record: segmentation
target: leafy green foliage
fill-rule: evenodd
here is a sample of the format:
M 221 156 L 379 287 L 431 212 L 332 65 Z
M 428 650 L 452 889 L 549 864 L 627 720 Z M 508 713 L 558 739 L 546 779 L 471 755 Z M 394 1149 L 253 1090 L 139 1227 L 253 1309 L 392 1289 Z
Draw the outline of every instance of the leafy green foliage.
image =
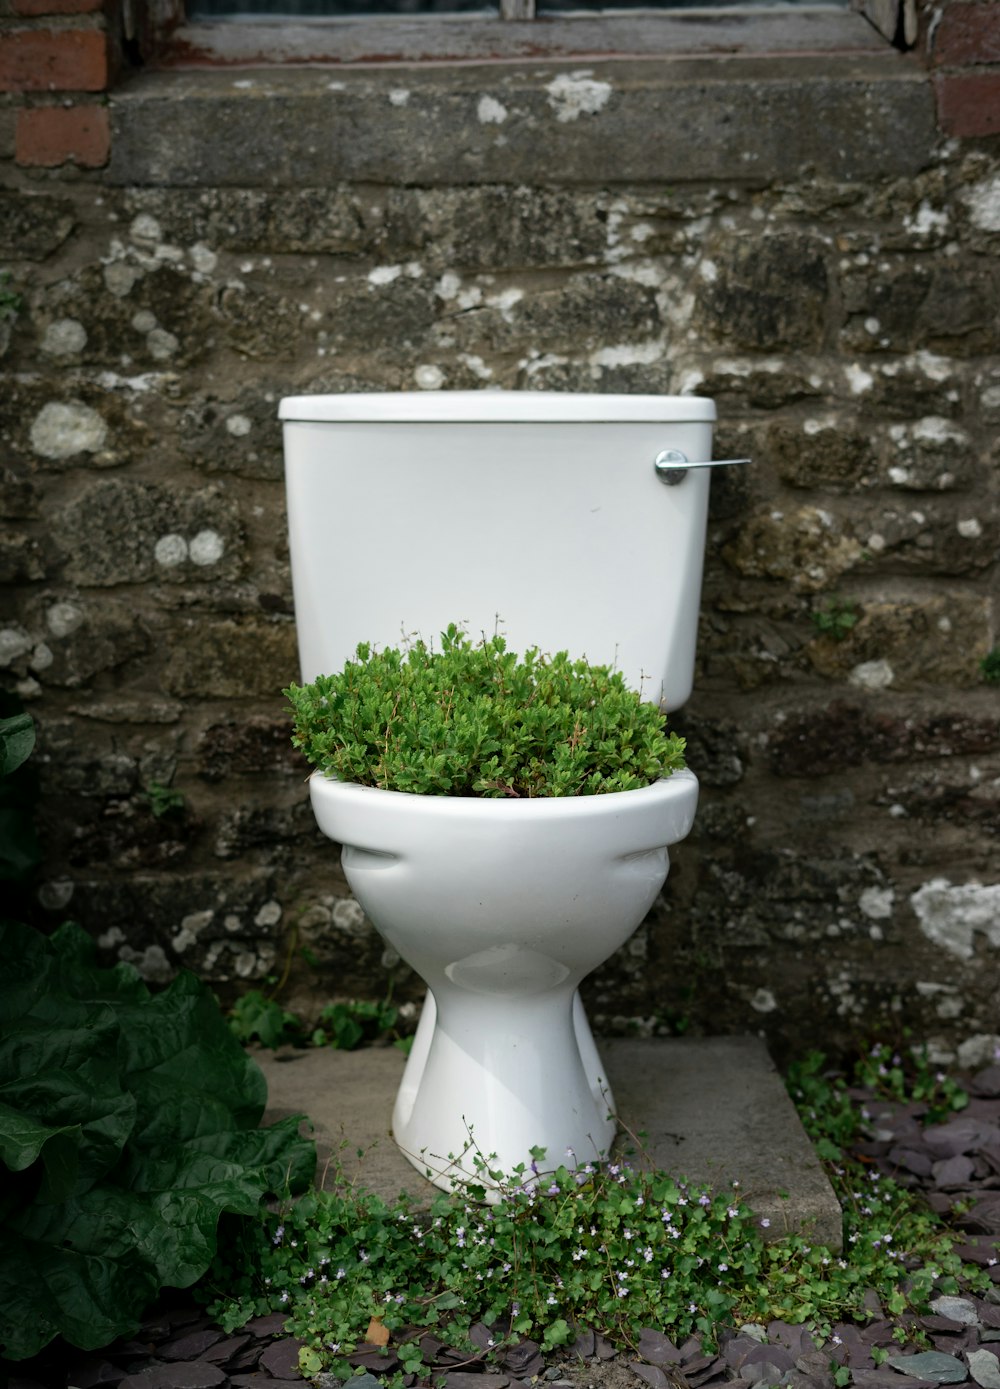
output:
M 486 1322 L 499 1348 L 530 1333 L 546 1349 L 568 1340 L 572 1328 L 593 1327 L 629 1344 L 643 1326 L 656 1325 L 683 1337 L 695 1330 L 710 1343 L 723 1323 L 777 1319 L 810 1324 L 825 1336 L 835 1318 L 866 1317 L 865 1300 L 873 1291 L 890 1316 L 926 1307 L 932 1293 L 957 1292 L 958 1282 L 985 1292 L 986 1271 L 962 1267 L 948 1230 L 908 1192 L 849 1158 L 850 1145 L 864 1132 L 864 1115 L 853 1106 L 845 1081 L 815 1052 L 793 1070 L 788 1080 L 805 1122 L 824 1155 L 844 1212 L 844 1249 L 841 1255 L 796 1237 L 766 1241 L 767 1219 L 757 1219 L 735 1190 L 713 1194 L 661 1172 L 637 1170 L 624 1163 L 541 1170 L 545 1154 L 536 1149 L 531 1167 L 507 1177 L 473 1153 L 481 1181 L 438 1197 L 429 1215 L 415 1213 L 404 1197 L 391 1206 L 353 1187 L 309 1195 L 245 1234 L 240 1249 L 221 1251 L 203 1288 L 227 1330 L 266 1310 L 286 1310 L 289 1329 L 304 1339 L 300 1365 L 310 1376 L 328 1367 L 347 1377 L 346 1355 L 366 1336 L 373 1316 L 393 1335 L 395 1352 L 407 1372 L 421 1370 L 420 1337 L 428 1327 L 448 1343 L 469 1351 L 472 1322 Z M 860 1073 L 897 1100 L 920 1096 L 931 1116 L 962 1107 L 964 1093 L 931 1070 L 919 1049 L 902 1058 L 879 1045 L 860 1062 Z M 498 1186 L 500 1200 L 487 1201 L 487 1185 Z
M 0 273 L 0 324 L 15 320 L 23 305 L 23 297 L 16 291 L 11 289 L 12 273 L 3 269 Z
M 35 725 L 29 715 L 19 712 L 0 719 L 0 882 L 24 884 L 41 859 L 32 813 L 36 790 L 36 780 L 31 766 L 24 766 L 35 744 Z
M 1000 647 L 995 647 L 980 660 L 980 670 L 984 680 L 990 684 L 1000 684 Z
M 153 815 L 158 818 L 182 812 L 185 807 L 185 799 L 183 793 L 169 786 L 154 780 L 146 788 L 146 795 Z
M 904 1189 L 844 1159 L 829 1168 L 844 1209 L 844 1249 L 842 1255 L 792 1236 L 766 1242 L 768 1220 L 757 1218 L 735 1189 L 713 1193 L 659 1171 L 638 1170 L 625 1163 L 558 1167 L 544 1171 L 544 1150 L 535 1150 L 532 1164 L 507 1177 L 474 1154 L 472 1161 L 482 1180 L 437 1198 L 429 1215 L 416 1214 L 404 1196 L 391 1206 L 351 1186 L 308 1196 L 267 1220 L 234 1252 L 222 1249 L 203 1287 L 213 1313 L 229 1331 L 262 1311 L 287 1310 L 289 1329 L 304 1340 L 300 1366 L 310 1375 L 328 1367 L 347 1377 L 346 1357 L 367 1335 L 370 1318 L 376 1317 L 394 1337 L 394 1350 L 407 1369 L 420 1370 L 419 1338 L 428 1327 L 447 1343 L 470 1351 L 470 1326 L 480 1320 L 492 1329 L 497 1349 L 530 1334 L 546 1349 L 570 1339 L 570 1328 L 593 1327 L 628 1345 L 651 1324 L 682 1338 L 694 1331 L 711 1343 L 724 1323 L 781 1319 L 827 1332 L 834 1319 L 865 1315 L 865 1297 L 873 1291 L 890 1314 L 926 1306 L 932 1292 L 956 1292 L 958 1274 L 981 1291 L 989 1284 L 984 1270 L 963 1269 L 948 1231 Z M 859 1123 L 843 1088 L 823 1073 L 822 1058 L 811 1058 L 802 1074 L 807 1096 L 822 1106 L 813 1116 L 813 1131 L 847 1142 Z
M 925 1122 L 942 1122 L 954 1112 L 967 1107 L 969 1096 L 955 1080 L 931 1065 L 926 1046 L 912 1047 L 904 1044 L 898 1050 L 886 1043 L 875 1044 L 860 1060 L 855 1071 L 856 1080 L 883 1097 L 905 1103 L 922 1103 L 925 1107 Z
M 822 608 L 818 608 L 811 613 L 812 621 L 820 634 L 830 636 L 837 642 L 845 639 L 860 619 L 860 613 L 856 604 L 850 601 L 845 601 L 836 597 L 831 597 Z
M 397 1009 L 387 1001 L 353 1000 L 329 1005 L 322 1010 L 311 1036 L 312 1044 L 319 1046 L 326 1045 L 336 1049 L 351 1050 L 393 1031 L 398 1017 Z
M 789 1065 L 787 1083 L 805 1129 L 815 1143 L 820 1157 L 839 1164 L 849 1147 L 862 1136 L 865 1116 L 852 1102 L 845 1077 L 838 1071 L 828 1068 L 823 1053 L 811 1052 L 804 1059 Z M 857 1083 L 892 1101 L 924 1104 L 924 1122 L 940 1122 L 968 1104 L 968 1095 L 954 1080 L 931 1066 L 925 1047 L 902 1047 L 897 1050 L 885 1043 L 877 1043 L 858 1060 L 853 1074 Z
M 300 1020 L 292 1013 L 285 1010 L 275 999 L 267 997 L 259 990 L 251 989 L 239 998 L 233 1006 L 229 1015 L 229 1026 L 236 1038 L 244 1045 L 256 1041 L 266 1048 L 274 1049 L 286 1043 L 300 1043 L 302 1039 L 302 1026 Z
M 257 1129 L 267 1096 L 263 1076 L 233 1038 L 211 993 L 191 974 L 181 973 L 165 991 L 153 996 L 132 967 L 97 968 L 92 941 L 80 928 L 67 924 L 48 939 L 28 927 L 6 923 L 0 927 L 0 1155 L 5 1168 L 0 1207 L 0 1353 L 13 1360 L 32 1356 L 59 1333 L 81 1348 L 94 1349 L 133 1329 L 161 1286 L 188 1286 L 203 1274 L 214 1254 L 220 1213 L 256 1216 L 263 1195 L 300 1189 L 310 1180 L 316 1159 L 313 1144 L 299 1137 L 297 1115 L 267 1129 Z
M 319 677 L 312 685 L 285 690 L 294 714 L 293 742 L 326 775 L 340 780 L 419 794 L 496 797 L 569 796 L 627 790 L 645 786 L 683 766 L 684 740 L 664 732 L 662 714 L 628 688 L 619 673 L 559 654 L 550 658 L 531 648 L 520 660 L 499 635 L 473 643 L 454 623 L 442 634 L 440 652 L 418 639 L 406 652 L 391 647 L 377 653 L 363 642 L 340 674 Z
M 330 1004 L 322 1009 L 312 1030 L 308 1032 L 301 1019 L 258 990 L 249 990 L 233 1006 L 229 1019 L 230 1028 L 241 1043 L 257 1041 L 266 1048 L 276 1048 L 284 1044 L 326 1046 L 336 1049 L 352 1050 L 393 1032 L 398 1016 L 397 1009 L 387 1001 L 352 1000 Z

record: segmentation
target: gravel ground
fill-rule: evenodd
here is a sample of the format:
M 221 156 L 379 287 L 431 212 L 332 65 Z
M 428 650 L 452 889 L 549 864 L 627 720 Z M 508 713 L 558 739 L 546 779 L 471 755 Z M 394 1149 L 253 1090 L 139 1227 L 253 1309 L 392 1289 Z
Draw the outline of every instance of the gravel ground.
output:
M 925 1317 L 887 1317 L 873 1293 L 868 1296 L 869 1321 L 837 1323 L 826 1342 L 816 1343 L 803 1328 L 777 1322 L 722 1333 L 718 1354 L 705 1356 L 696 1337 L 678 1346 L 651 1327 L 631 1353 L 618 1353 L 606 1339 L 588 1332 L 570 1349 L 543 1356 L 531 1340 L 513 1348 L 498 1366 L 464 1357 L 426 1336 L 425 1360 L 434 1365 L 434 1381 L 445 1389 L 632 1389 L 746 1389 L 752 1385 L 786 1385 L 793 1389 L 836 1389 L 836 1367 L 846 1367 L 851 1384 L 878 1389 L 921 1389 L 950 1384 L 1000 1389 L 1000 1065 L 990 1066 L 969 1080 L 970 1105 L 944 1123 L 923 1127 L 920 1106 L 886 1102 L 859 1088 L 851 1094 L 870 1116 L 872 1137 L 854 1148 L 865 1162 L 919 1192 L 963 1233 L 962 1257 L 987 1269 L 993 1286 L 984 1299 L 963 1288 L 958 1296 L 940 1296 Z M 181 1300 L 163 1303 L 135 1337 L 90 1355 L 57 1345 L 33 1362 L 10 1367 L 9 1389 L 246 1389 L 305 1389 L 297 1368 L 298 1342 L 283 1333 L 283 1315 L 259 1317 L 231 1336 L 212 1324 L 197 1306 Z M 352 1389 L 382 1389 L 371 1368 L 392 1368 L 362 1349 L 351 1359 L 357 1372 Z M 318 1389 L 339 1389 L 341 1382 L 332 1376 L 319 1376 Z M 485 1351 L 488 1329 L 476 1327 L 472 1337 Z M 890 1359 L 877 1366 L 872 1351 L 885 1348 Z M 902 1346 L 893 1336 L 901 1324 L 906 1334 Z

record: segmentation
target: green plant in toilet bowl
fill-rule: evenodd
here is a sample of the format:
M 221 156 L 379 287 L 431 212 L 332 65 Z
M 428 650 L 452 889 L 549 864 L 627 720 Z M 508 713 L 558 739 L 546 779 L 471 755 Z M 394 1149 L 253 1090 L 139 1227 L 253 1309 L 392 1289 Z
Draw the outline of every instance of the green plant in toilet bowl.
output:
M 518 657 L 499 634 L 473 641 L 460 626 L 450 624 L 436 647 L 419 638 L 403 649 L 361 643 L 343 671 L 285 691 L 294 716 L 293 742 L 326 776 L 379 788 L 428 795 L 514 798 L 576 796 L 630 790 L 646 786 L 684 766 L 684 739 L 665 731 L 662 712 L 627 686 L 620 672 L 560 653 L 549 657 L 533 647 Z

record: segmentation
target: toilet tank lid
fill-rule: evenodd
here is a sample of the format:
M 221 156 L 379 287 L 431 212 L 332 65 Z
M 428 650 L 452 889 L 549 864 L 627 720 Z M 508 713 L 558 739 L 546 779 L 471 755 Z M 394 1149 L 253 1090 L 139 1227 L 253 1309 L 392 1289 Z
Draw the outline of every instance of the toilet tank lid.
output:
M 649 422 L 678 423 L 715 420 L 715 402 L 700 397 L 683 396 L 475 390 L 465 391 L 343 393 L 288 397 L 280 401 L 279 418 L 285 421 L 316 422 L 399 422 L 403 423 L 484 422 L 542 423 L 547 422 Z

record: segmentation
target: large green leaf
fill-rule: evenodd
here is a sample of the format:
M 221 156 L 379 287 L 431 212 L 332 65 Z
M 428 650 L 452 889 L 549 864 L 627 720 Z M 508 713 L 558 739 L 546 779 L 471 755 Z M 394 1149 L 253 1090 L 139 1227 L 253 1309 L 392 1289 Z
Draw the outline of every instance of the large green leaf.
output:
M 194 1103 L 199 1095 L 226 1105 L 230 1113 L 229 1128 L 248 1128 L 258 1125 L 266 1104 L 267 1090 L 262 1072 L 238 1044 L 212 996 L 194 975 L 181 973 L 165 991 L 138 1007 L 126 1005 L 120 1011 L 123 1029 L 122 1065 L 139 1102 L 136 1129 L 136 1141 L 151 1143 L 161 1141 L 164 1118 L 169 1115 L 173 1133 L 183 1136 L 197 1132 L 199 1122 Z
M 255 1128 L 267 1098 L 264 1077 L 235 1040 L 209 990 L 191 974 L 180 974 L 168 989 L 154 996 L 131 967 L 99 968 L 90 938 L 77 927 L 63 927 L 49 940 L 23 926 L 0 928 L 0 948 L 7 968 L 0 979 L 0 1156 L 11 1170 L 0 1197 L 0 1353 L 15 1359 L 33 1355 L 58 1333 L 82 1348 L 93 1349 L 135 1328 L 147 1304 L 162 1285 L 188 1286 L 204 1273 L 214 1256 L 220 1214 L 253 1216 L 265 1194 L 301 1189 L 314 1174 L 315 1146 L 299 1135 L 297 1116 L 265 1130 Z
M 5 1036 L 0 1031 L 0 1104 L 52 1129 L 79 1128 L 76 1158 L 78 1190 L 90 1186 L 116 1164 L 134 1124 L 136 1105 L 134 1096 L 122 1088 L 118 1063 L 119 1026 L 113 1010 L 105 1003 L 92 1008 L 74 1009 L 70 1000 L 65 1011 L 76 1014 L 75 1026 L 47 1027 L 31 1018 L 21 1018 L 19 1027 Z M 61 1199 L 49 1182 L 43 1199 Z
M 35 732 L 33 720 L 29 714 L 21 713 L 0 720 L 0 776 L 7 776 L 23 763 L 31 753 L 35 742 Z
M 25 1238 L 5 1229 L 0 1257 L 0 1356 L 14 1361 L 34 1356 L 59 1333 L 80 1349 L 95 1350 L 138 1326 L 138 1313 L 155 1298 L 159 1285 L 155 1269 L 134 1246 L 117 1255 L 83 1253 L 42 1240 Z
M 44 1168 L 44 1191 L 40 1193 L 40 1200 L 59 1201 L 67 1199 L 76 1187 L 79 1169 L 79 1153 L 82 1131 L 80 1124 L 53 1126 L 37 1122 L 25 1114 L 0 1101 L 0 1159 L 13 1173 L 23 1172 L 40 1158 Z

